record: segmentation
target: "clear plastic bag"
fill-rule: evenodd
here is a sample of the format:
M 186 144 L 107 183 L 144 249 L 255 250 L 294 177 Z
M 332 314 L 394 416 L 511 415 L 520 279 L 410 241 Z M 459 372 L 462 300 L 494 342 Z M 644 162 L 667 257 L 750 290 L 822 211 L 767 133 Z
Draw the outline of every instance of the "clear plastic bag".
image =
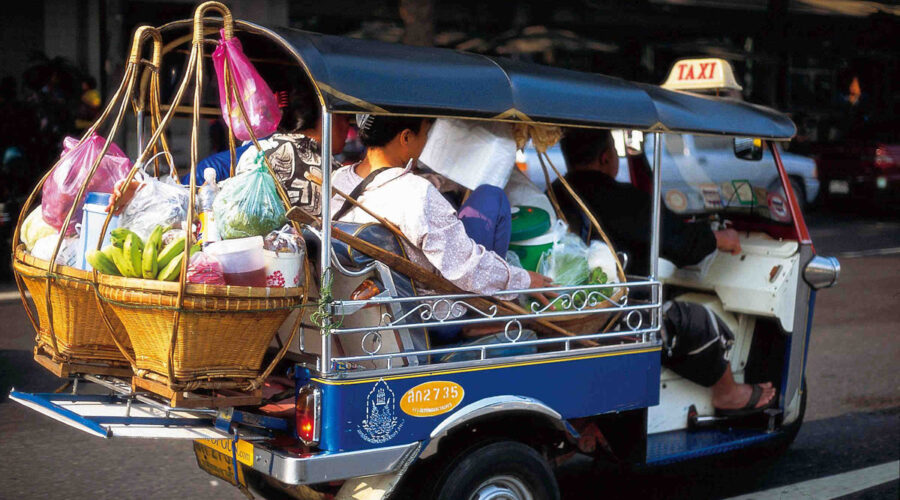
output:
M 95 133 L 79 145 L 77 138 L 65 137 L 62 159 L 53 170 L 42 188 L 42 218 L 51 226 L 57 229 L 61 229 L 68 212 L 74 203 L 78 192 L 96 159 L 105 145 L 105 140 Z M 112 193 L 114 185 L 117 181 L 126 177 L 131 167 L 131 162 L 121 149 L 112 142 L 90 181 L 85 192 L 97 192 Z M 83 198 L 76 209 L 66 233 L 71 235 L 75 231 L 74 224 L 82 220 Z
M 190 258 L 187 276 L 187 282 L 197 284 L 220 285 L 226 285 L 222 264 L 213 256 L 204 252 L 197 252 Z
M 285 223 L 285 208 L 278 194 L 275 181 L 264 165 L 223 181 L 220 185 L 220 190 L 213 204 L 213 211 L 220 238 L 231 239 L 255 236 L 265 236 Z
M 264 241 L 264 255 L 266 266 L 266 285 L 272 287 L 295 287 L 300 286 L 303 278 L 303 257 L 306 252 L 305 241 L 293 226 L 286 224 L 281 228 L 268 234 Z
M 125 209 L 120 218 L 119 227 L 128 228 L 146 240 L 157 225 L 169 227 L 186 220 L 189 199 L 188 191 L 182 186 L 154 178 L 149 176 L 143 183 Z
M 282 115 L 275 95 L 244 53 L 240 42 L 236 37 L 226 40 L 222 29 L 220 42 L 212 55 L 213 62 L 218 82 L 218 90 L 222 115 L 239 140 L 250 140 L 250 135 L 241 116 L 240 108 L 233 94 L 226 99 L 226 92 L 231 91 L 225 88 L 225 71 L 224 67 L 226 60 L 233 77 L 232 83 L 242 100 L 247 119 L 256 137 L 263 138 L 275 132 Z M 232 109 L 226 108 L 229 101 Z
M 538 272 L 552 279 L 555 284 L 565 286 L 571 286 L 583 284 L 589 280 L 591 272 L 588 262 L 588 248 L 580 238 L 569 232 L 566 224 L 558 220 L 552 229 L 556 237 L 553 247 L 541 256 L 538 266 Z
M 510 266 L 515 267 L 522 268 L 521 260 L 517 253 L 512 251 L 508 251 L 505 260 Z
M 278 230 L 271 231 L 264 239 L 264 249 L 278 253 L 304 253 L 305 244 L 301 236 L 291 224 L 286 224 Z

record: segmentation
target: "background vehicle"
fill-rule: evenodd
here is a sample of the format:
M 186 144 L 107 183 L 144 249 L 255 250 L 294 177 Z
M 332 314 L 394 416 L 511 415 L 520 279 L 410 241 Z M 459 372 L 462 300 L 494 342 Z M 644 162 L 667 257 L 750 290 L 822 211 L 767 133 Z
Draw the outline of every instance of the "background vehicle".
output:
M 894 204 L 900 201 L 900 144 L 875 142 L 847 142 L 827 146 L 820 149 L 817 155 L 817 162 L 823 188 L 823 197 L 828 201 L 835 201 L 843 199 L 876 203 L 888 202 Z
M 773 160 L 769 151 L 764 151 L 761 162 L 751 162 L 735 157 L 733 149 L 733 138 L 726 136 L 704 136 L 689 134 L 664 134 L 662 181 L 669 187 L 684 189 L 695 180 L 685 179 L 684 172 L 697 172 L 714 168 L 718 177 L 733 179 L 745 179 L 755 186 L 761 186 L 770 191 L 778 191 L 783 195 L 777 171 L 771 168 Z M 820 187 L 816 163 L 813 159 L 784 151 L 777 145 L 784 166 L 802 209 L 816 200 Z M 532 147 L 528 147 L 525 152 L 529 176 L 536 185 L 543 186 L 545 182 L 536 153 Z M 617 141 L 620 157 L 620 165 L 617 181 L 631 182 L 631 172 L 622 141 Z M 567 165 L 558 144 L 546 151 L 555 165 L 564 174 Z M 644 150 L 653 153 L 653 135 L 648 135 Z M 551 171 L 551 182 L 557 177 Z M 886 169 L 885 174 L 892 171 Z

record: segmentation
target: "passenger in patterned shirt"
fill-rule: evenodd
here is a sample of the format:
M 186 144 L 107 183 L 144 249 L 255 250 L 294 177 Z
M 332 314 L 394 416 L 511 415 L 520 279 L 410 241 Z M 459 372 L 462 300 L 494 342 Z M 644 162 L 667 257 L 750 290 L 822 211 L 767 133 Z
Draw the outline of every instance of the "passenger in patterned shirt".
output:
M 403 242 L 408 258 L 420 266 L 438 273 L 464 290 L 480 294 L 495 294 L 508 290 L 517 290 L 550 286 L 550 280 L 540 274 L 509 265 L 504 258 L 509 245 L 511 216 L 509 203 L 503 191 L 493 186 L 481 186 L 473 191 L 457 212 L 430 181 L 403 167 L 420 155 L 425 145 L 431 120 L 415 118 L 357 115 L 361 140 L 368 147 L 365 159 L 355 166 L 355 174 L 361 181 L 355 193 L 360 204 L 396 225 L 413 245 Z M 465 337 L 482 335 L 488 332 L 462 331 L 457 327 L 430 328 L 433 343 L 446 345 L 460 342 Z M 345 206 L 333 213 L 335 220 L 359 223 L 375 222 L 375 218 L 358 208 Z M 544 295 L 535 294 L 536 298 L 547 304 Z M 452 316 L 457 317 L 463 312 L 453 309 Z

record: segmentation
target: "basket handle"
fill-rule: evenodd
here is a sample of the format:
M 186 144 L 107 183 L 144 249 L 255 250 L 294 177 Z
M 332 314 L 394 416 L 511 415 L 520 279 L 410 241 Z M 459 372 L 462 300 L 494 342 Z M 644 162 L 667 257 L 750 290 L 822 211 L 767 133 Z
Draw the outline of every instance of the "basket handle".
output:
M 602 227 L 590 209 L 553 164 L 546 152 L 538 154 L 543 169 L 546 177 L 549 178 L 544 162 L 544 158 L 568 193 L 587 217 L 602 239 L 611 251 L 615 261 L 620 281 L 625 283 L 625 273 L 614 247 L 604 231 Z M 548 191 L 552 190 L 548 184 Z
M 233 18 L 231 12 L 223 3 L 215 1 L 208 1 L 201 4 L 196 8 L 194 16 L 194 34 L 193 43 L 196 44 L 202 43 L 204 38 L 203 19 L 206 12 L 211 10 L 219 12 L 222 16 L 223 20 L 224 38 L 228 40 L 234 37 Z
M 144 111 L 148 100 L 148 90 L 149 96 L 151 131 L 155 131 L 158 127 L 161 120 L 160 101 L 160 89 L 159 77 L 164 47 L 160 31 L 156 28 L 149 26 L 140 26 L 135 34 L 135 40 L 141 40 L 140 44 L 133 45 L 129 62 L 137 65 L 146 64 L 147 66 L 140 78 L 139 92 L 134 105 L 136 112 L 140 113 Z M 166 154 L 170 172 L 177 176 L 168 141 L 165 135 L 161 135 L 158 142 Z M 147 37 L 151 38 L 153 43 L 152 60 L 148 61 L 140 59 L 143 40 Z M 159 160 L 154 158 L 154 175 L 159 178 Z M 154 142 L 154 157 L 158 152 L 158 143 Z M 142 128 L 142 122 L 137 125 Z
M 204 29 L 202 22 L 203 14 L 206 10 L 213 9 L 220 11 L 224 18 L 225 39 L 233 38 L 233 20 L 227 8 L 219 2 L 207 2 L 200 5 L 195 12 L 194 31 L 192 54 L 199 54 L 193 70 L 196 75 L 192 120 L 190 159 L 188 221 L 192 221 L 195 201 L 197 154 L 197 145 L 199 133 L 199 107 L 203 77 L 202 64 Z M 177 341 L 178 325 L 186 291 L 186 283 L 193 235 L 188 231 L 182 262 L 172 331 L 167 358 L 167 365 L 170 389 L 175 387 L 174 366 L 174 351 Z M 258 152 L 264 151 L 253 130 L 244 107 L 240 91 L 234 83 L 233 69 L 228 65 L 226 60 L 224 67 L 224 85 L 226 89 L 226 109 L 230 109 L 230 98 L 237 102 L 240 116 Z M 288 342 L 283 343 L 282 348 L 268 368 L 256 379 L 250 382 L 250 388 L 257 388 L 284 356 L 299 327 L 300 317 L 292 329 Z M 269 162 L 268 158 L 263 154 L 263 160 L 269 173 L 273 177 L 278 194 L 286 208 L 290 208 L 290 200 Z M 233 132 L 229 121 L 229 133 L 232 173 L 235 161 L 233 150 L 234 144 Z M 308 293 L 308 285 L 303 298 L 304 304 Z M 307 266 L 307 285 L 309 284 L 308 265 Z M 299 230 L 298 223 L 293 224 Z
M 58 267 L 56 260 L 75 211 L 83 199 L 88 186 L 95 175 L 100 164 L 107 153 L 113 139 L 116 135 L 124 117 L 129 99 L 133 96 L 137 64 L 130 58 L 123 79 L 119 87 L 104 112 L 89 130 L 79 143 L 79 145 L 97 129 L 113 110 L 116 102 L 120 101 L 119 108 L 101 151 L 93 162 L 73 201 L 60 230 L 60 235 L 54 248 L 48 268 L 45 296 L 49 321 L 50 336 L 52 340 L 54 349 L 59 353 L 52 319 L 53 315 L 52 304 L 50 299 L 53 283 L 53 278 Z M 141 53 L 135 46 L 139 46 L 146 30 L 141 27 L 136 30 L 133 41 L 131 53 Z M 41 184 L 45 182 L 49 175 L 47 174 Z M 97 242 L 99 247 L 102 242 Z

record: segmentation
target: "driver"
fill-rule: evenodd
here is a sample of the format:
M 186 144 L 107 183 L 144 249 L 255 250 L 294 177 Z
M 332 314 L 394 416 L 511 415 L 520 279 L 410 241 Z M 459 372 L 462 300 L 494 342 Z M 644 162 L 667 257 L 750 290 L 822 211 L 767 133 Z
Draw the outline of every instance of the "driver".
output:
M 565 131 L 561 146 L 569 171 L 564 177 L 601 222 L 616 248 L 625 251 L 632 259 L 632 270 L 646 276 L 649 272 L 649 252 L 651 232 L 649 226 L 652 205 L 650 196 L 629 184 L 615 181 L 620 163 L 611 133 L 607 130 L 572 128 Z M 725 356 L 728 339 L 734 337 L 723 321 L 701 305 L 671 301 L 664 304 L 663 336 L 667 348 L 663 349 L 663 360 L 665 365 L 686 378 L 713 390 L 713 405 L 721 415 L 738 415 L 756 412 L 769 406 L 776 392 L 770 382 L 755 384 L 737 384 Z M 741 252 L 738 234 L 733 228 L 713 232 L 705 222 L 687 223 L 663 206 L 661 217 L 661 255 L 679 266 L 696 264 L 716 249 L 734 254 Z M 557 179 L 552 187 L 567 219 L 576 233 L 578 228 L 585 228 L 581 235 L 586 235 L 589 225 Z

